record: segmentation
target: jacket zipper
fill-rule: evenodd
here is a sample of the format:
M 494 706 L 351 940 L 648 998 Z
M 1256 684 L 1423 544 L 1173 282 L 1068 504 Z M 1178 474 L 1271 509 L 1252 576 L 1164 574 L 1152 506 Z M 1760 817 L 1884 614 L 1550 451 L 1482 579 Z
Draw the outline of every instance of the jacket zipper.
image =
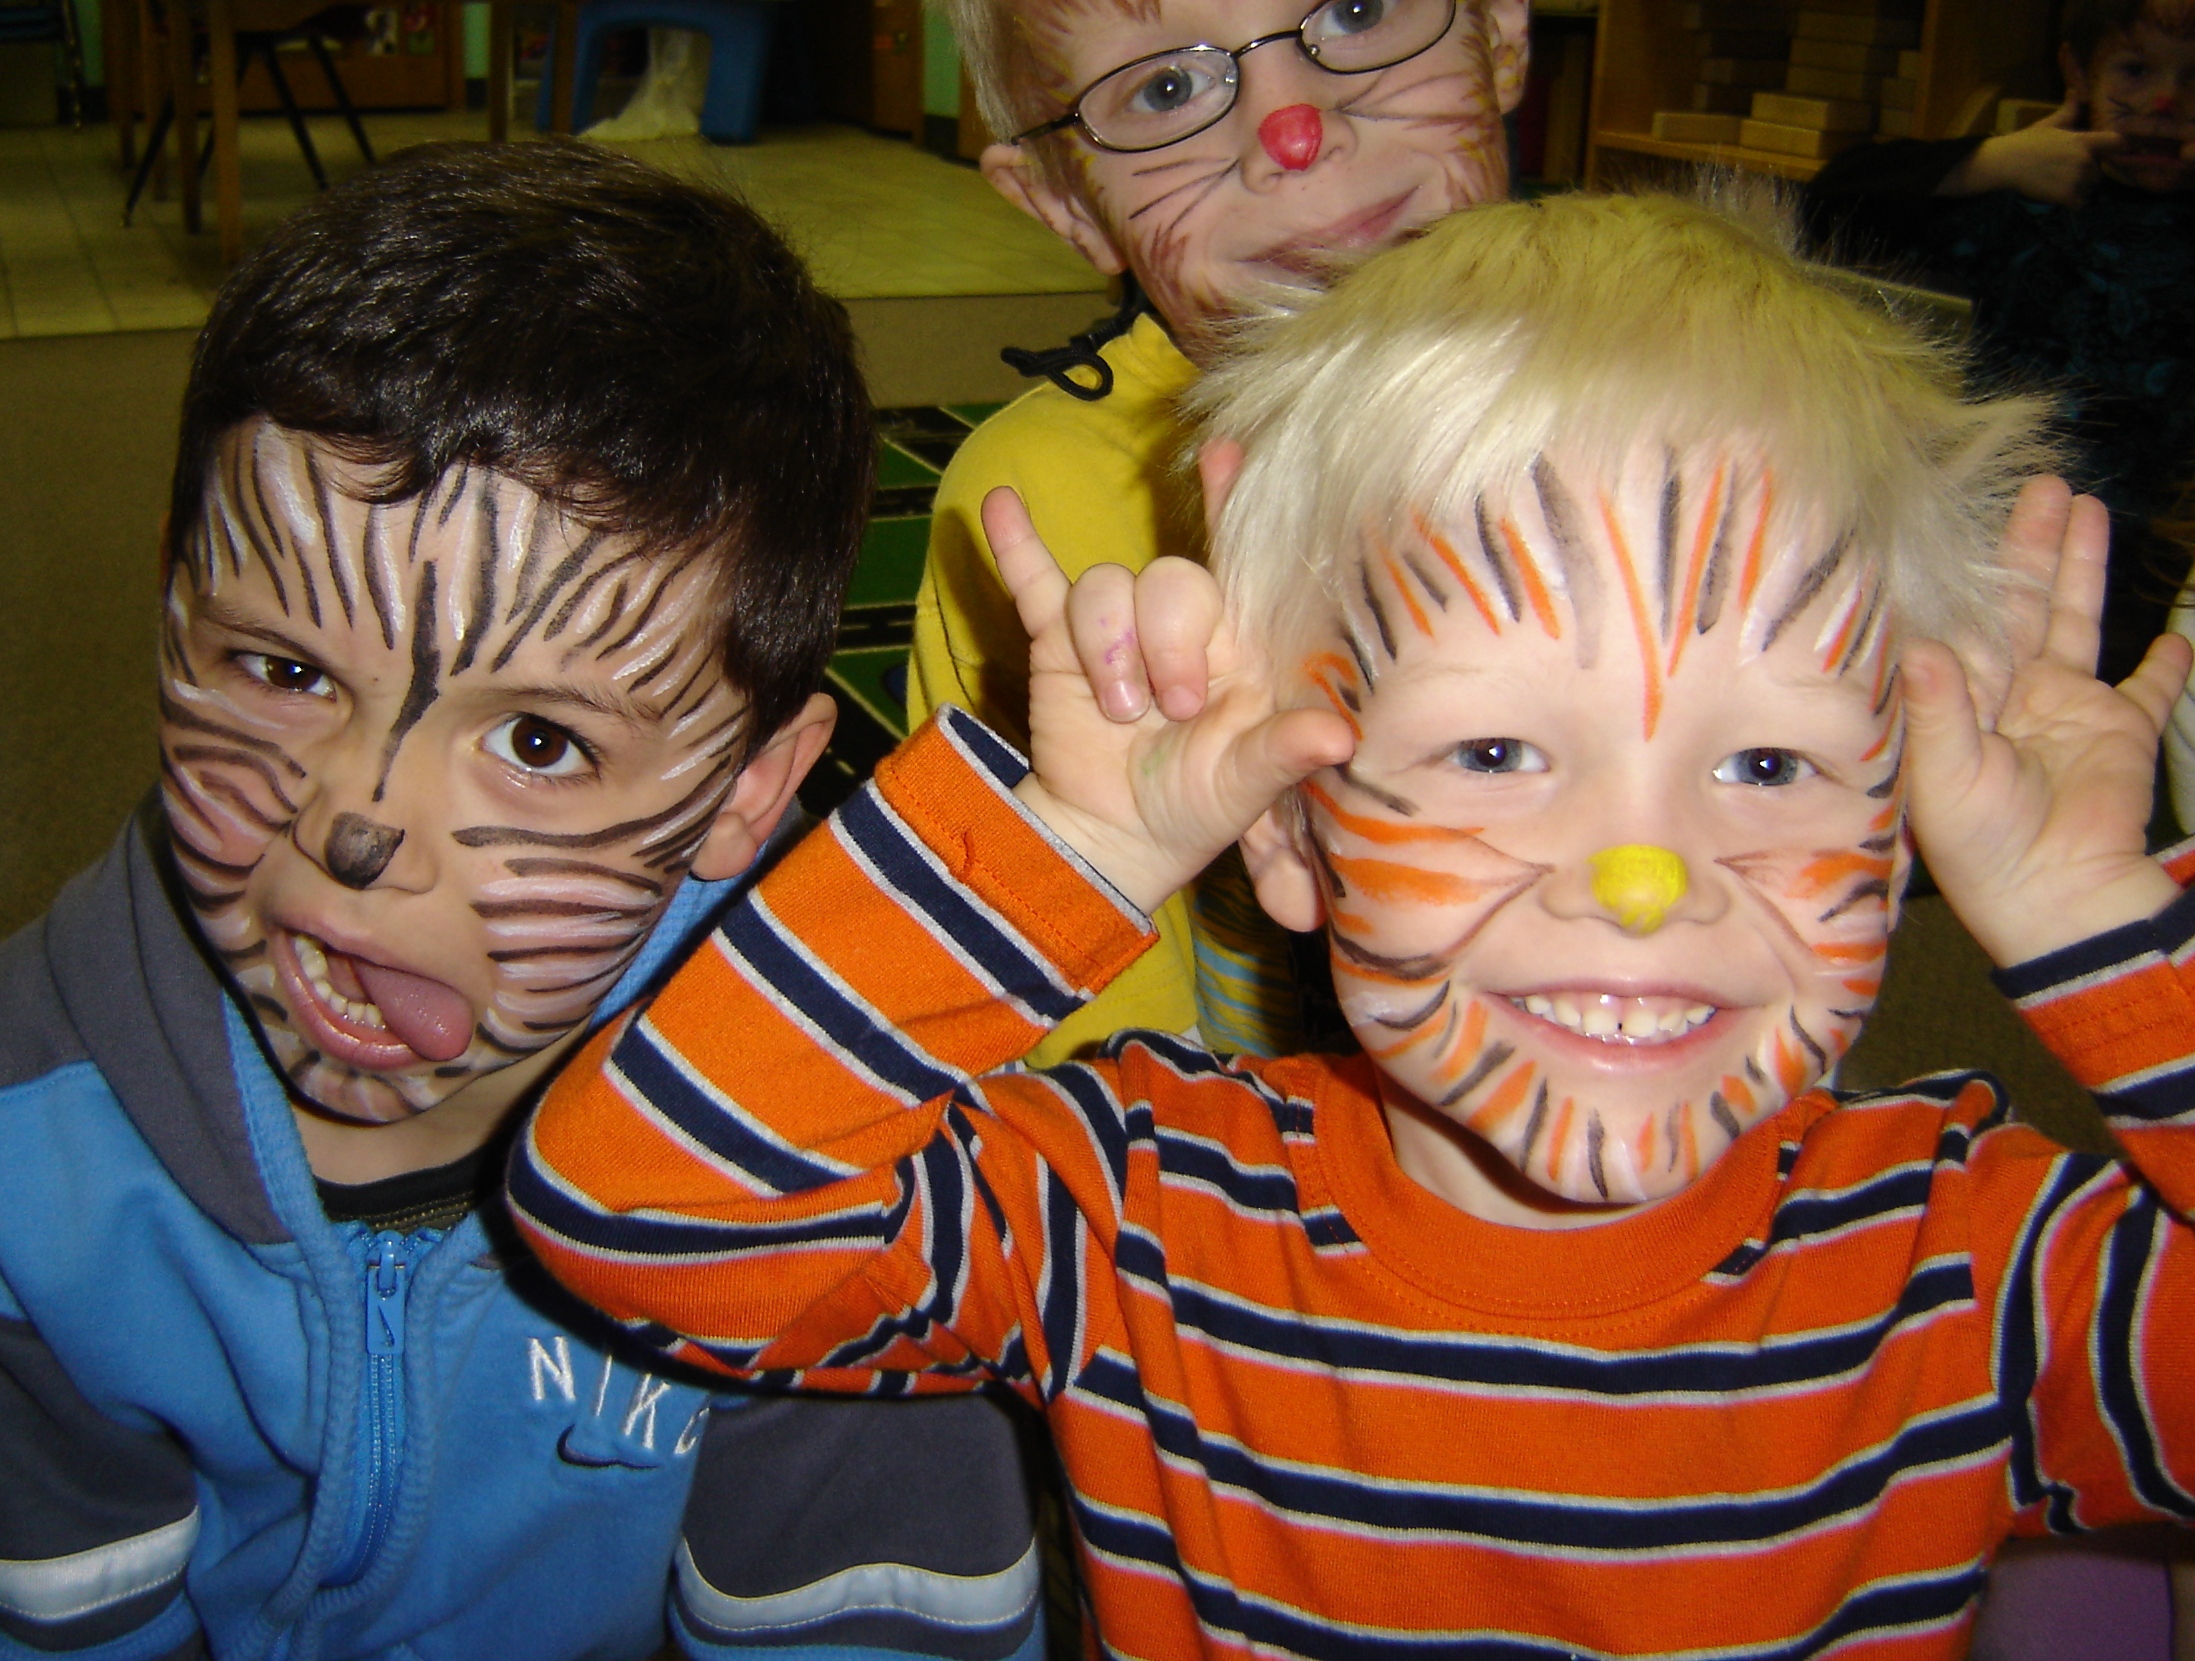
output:
M 440 1239 L 440 1231 L 424 1230 L 410 1236 L 384 1230 L 366 1241 L 363 1268 L 365 1339 L 350 1549 L 323 1584 L 342 1587 L 358 1579 L 373 1561 L 385 1539 L 393 1514 L 405 1453 L 405 1357 L 407 1300 L 415 1263 Z

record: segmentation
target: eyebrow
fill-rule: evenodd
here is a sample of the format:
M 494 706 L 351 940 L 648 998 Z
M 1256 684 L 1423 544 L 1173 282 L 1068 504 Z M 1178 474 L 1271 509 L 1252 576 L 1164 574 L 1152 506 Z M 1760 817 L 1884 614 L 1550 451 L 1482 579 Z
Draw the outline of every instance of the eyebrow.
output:
M 498 699 L 575 706 L 633 728 L 654 727 L 664 722 L 666 712 L 647 704 L 570 682 L 511 686 L 491 681 L 490 688 Z
M 196 609 L 199 618 L 214 627 L 278 649 L 292 660 L 318 665 L 319 657 L 311 649 L 279 630 L 256 620 L 216 595 L 205 598 Z

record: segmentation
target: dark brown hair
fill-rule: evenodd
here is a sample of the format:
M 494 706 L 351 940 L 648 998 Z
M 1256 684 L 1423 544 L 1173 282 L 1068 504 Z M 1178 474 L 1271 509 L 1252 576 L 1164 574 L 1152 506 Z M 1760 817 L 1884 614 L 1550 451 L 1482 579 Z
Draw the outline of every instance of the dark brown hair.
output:
M 2152 0 L 2067 0 L 2060 15 L 2059 40 L 2069 47 L 2084 68 L 2092 67 L 2096 53 L 2110 36 L 2130 31 L 2150 5 Z
M 704 548 L 718 561 L 717 607 L 726 673 L 750 701 L 747 743 L 764 743 L 820 682 L 868 509 L 875 462 L 872 419 L 845 310 L 820 292 L 780 237 L 745 205 L 592 145 L 566 141 L 496 146 L 450 143 L 416 147 L 332 190 L 281 224 L 225 283 L 197 345 L 184 405 L 171 501 L 170 544 L 180 551 L 198 534 L 220 439 L 258 415 L 385 471 L 376 500 L 406 501 L 461 464 L 485 466 L 518 480 L 592 528 L 633 535 L 668 552 Z

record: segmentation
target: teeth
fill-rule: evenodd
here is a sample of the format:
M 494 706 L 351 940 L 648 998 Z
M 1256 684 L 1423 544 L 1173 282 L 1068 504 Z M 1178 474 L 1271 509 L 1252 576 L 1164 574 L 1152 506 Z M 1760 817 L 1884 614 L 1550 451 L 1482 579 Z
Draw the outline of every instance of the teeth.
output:
M 353 1001 L 336 991 L 329 980 L 326 954 L 317 941 L 306 935 L 293 936 L 298 961 L 314 991 L 326 1005 L 353 1023 L 381 1030 L 386 1028 L 385 1019 L 376 1005 L 369 1001 Z
M 1630 998 L 1604 994 L 1534 993 L 1510 1001 L 1527 1013 L 1578 1034 L 1600 1040 L 1633 1043 L 1659 1041 L 1684 1035 L 1707 1022 L 1716 1012 L 1715 1006 L 1703 1003 L 1681 1004 L 1662 998 Z

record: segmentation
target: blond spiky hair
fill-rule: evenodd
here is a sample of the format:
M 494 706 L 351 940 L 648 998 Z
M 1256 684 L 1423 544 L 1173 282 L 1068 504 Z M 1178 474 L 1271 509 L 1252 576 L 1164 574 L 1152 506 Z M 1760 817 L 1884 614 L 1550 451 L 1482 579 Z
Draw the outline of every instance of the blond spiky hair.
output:
M 1773 472 L 1779 540 L 1846 539 L 1881 572 L 1893 619 L 1902 632 L 1993 641 L 2006 579 L 1995 550 L 2022 479 L 2058 464 L 2043 400 L 2021 396 L 1961 400 L 1961 359 L 1797 259 L 1789 212 L 1770 194 L 1729 184 L 1714 205 L 1667 196 L 1566 196 L 1470 209 L 1345 274 L 1323 297 L 1290 291 L 1236 330 L 1217 367 L 1189 396 L 1206 434 L 1240 441 L 1245 462 L 1213 532 L 1213 562 L 1245 637 L 1262 643 L 1277 664 L 1299 664 L 1333 628 L 1345 581 L 1370 542 L 1403 536 L 1413 514 L 1468 525 L 1478 496 L 1515 490 L 1551 447 L 1610 476 L 1639 443 L 1731 451 Z
M 982 117 L 992 137 L 1001 141 L 1054 113 L 1036 83 L 1030 43 L 1014 0 L 929 0 L 930 8 L 946 20 L 953 32 Z

